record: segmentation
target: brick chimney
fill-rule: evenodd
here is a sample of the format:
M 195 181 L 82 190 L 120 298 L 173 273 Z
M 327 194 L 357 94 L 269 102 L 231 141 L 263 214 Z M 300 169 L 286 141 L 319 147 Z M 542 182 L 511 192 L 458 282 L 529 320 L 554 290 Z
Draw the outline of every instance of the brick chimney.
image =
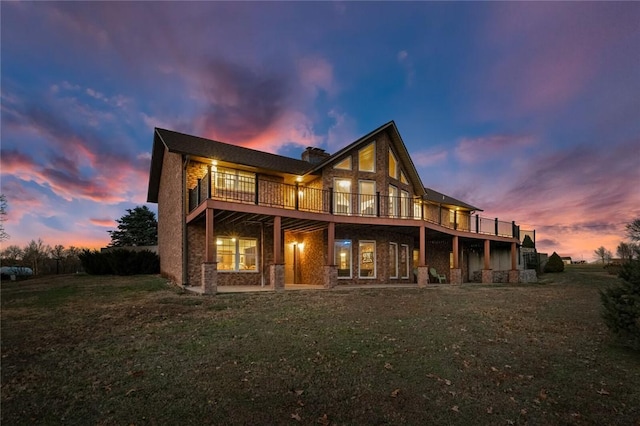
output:
M 324 149 L 313 147 L 307 147 L 301 156 L 302 160 L 308 162 L 312 164 L 318 164 L 322 162 L 330 156 Z

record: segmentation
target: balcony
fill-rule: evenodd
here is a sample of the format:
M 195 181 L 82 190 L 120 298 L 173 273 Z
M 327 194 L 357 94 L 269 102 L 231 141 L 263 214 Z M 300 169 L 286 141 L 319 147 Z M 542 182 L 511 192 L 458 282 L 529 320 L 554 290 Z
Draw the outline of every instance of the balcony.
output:
M 267 179 L 211 171 L 198 180 L 196 186 L 188 190 L 188 200 L 189 212 L 193 211 L 203 202 L 209 199 L 244 204 L 253 204 L 261 206 L 332 215 L 392 218 L 400 220 L 424 221 L 457 231 L 513 238 L 520 238 L 520 227 L 513 222 L 500 221 L 496 218 L 488 218 L 442 207 L 438 205 L 424 201 L 420 197 L 390 196 L 379 192 L 372 194 L 345 192 L 333 188 L 321 189 L 297 184 L 293 185 Z

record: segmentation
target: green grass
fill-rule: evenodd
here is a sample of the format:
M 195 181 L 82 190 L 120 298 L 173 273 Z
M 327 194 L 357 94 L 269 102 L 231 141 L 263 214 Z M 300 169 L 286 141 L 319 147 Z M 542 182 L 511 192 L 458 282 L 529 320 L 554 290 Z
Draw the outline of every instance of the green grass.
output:
M 564 273 L 544 275 L 542 284 L 437 286 L 426 289 L 384 289 L 225 294 L 209 297 L 185 294 L 154 276 L 120 277 L 63 276 L 35 279 L 17 283 L 2 283 L 2 424 L 266 424 L 638 424 L 640 420 L 640 355 L 615 346 L 601 320 L 598 290 L 617 281 L 599 267 L 569 266 Z

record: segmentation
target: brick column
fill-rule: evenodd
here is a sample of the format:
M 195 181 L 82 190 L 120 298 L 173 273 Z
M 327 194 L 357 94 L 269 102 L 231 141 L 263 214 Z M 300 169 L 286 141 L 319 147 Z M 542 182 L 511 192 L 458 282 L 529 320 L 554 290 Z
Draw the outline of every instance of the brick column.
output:
M 418 266 L 417 269 L 417 282 L 419 287 L 426 287 L 429 282 L 429 276 L 428 267 L 426 266 Z
M 337 282 L 337 277 L 338 269 L 336 265 L 326 265 L 323 269 L 323 284 L 325 288 L 332 288 L 336 286 Z
M 270 285 L 273 285 L 274 290 L 279 292 L 284 291 L 285 287 L 284 272 L 284 265 L 282 264 L 279 265 L 275 264 L 270 266 Z
M 519 272 L 517 269 L 517 247 L 515 242 L 512 242 L 511 247 L 511 269 L 509 272 L 509 283 L 519 283 Z
M 215 295 L 217 292 L 217 262 L 205 262 L 201 264 L 201 283 L 202 289 L 204 294 L 208 294 Z
M 493 283 L 493 272 L 491 268 L 490 247 L 490 240 L 484 240 L 484 268 L 482 271 L 482 283 Z

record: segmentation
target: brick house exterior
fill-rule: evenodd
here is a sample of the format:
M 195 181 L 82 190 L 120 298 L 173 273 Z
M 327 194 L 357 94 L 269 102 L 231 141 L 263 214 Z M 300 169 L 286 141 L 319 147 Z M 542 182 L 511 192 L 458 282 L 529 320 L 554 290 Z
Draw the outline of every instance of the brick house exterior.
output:
M 284 288 L 285 284 L 342 285 L 404 283 L 428 284 L 431 267 L 445 275 L 448 284 L 476 280 L 493 283 L 497 271 L 510 282 L 518 282 L 522 266 L 519 260 L 520 228 L 513 223 L 480 217 L 478 208 L 424 186 L 395 124 L 392 120 L 331 155 L 318 148 L 307 148 L 299 160 L 162 129 L 155 128 L 148 196 L 148 201 L 158 203 L 158 247 L 162 274 L 179 285 L 200 287 L 205 293 L 214 293 L 218 286 L 240 285 Z

